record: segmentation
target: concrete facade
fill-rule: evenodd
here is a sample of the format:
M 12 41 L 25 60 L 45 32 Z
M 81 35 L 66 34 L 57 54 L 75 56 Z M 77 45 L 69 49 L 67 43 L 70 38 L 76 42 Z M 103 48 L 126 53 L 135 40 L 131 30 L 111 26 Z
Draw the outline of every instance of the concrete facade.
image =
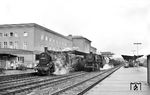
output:
M 72 48 L 72 40 L 68 38 L 67 37 L 53 31 L 41 26 L 36 24 L 35 26 L 34 37 L 34 50 L 41 51 L 43 52 L 44 51 L 44 47 L 48 47 L 48 50 L 61 51 L 65 49 L 66 48 Z
M 35 51 L 39 51 L 43 52 L 44 51 L 44 47 L 48 47 L 50 51 L 51 50 L 60 51 L 66 48 L 72 48 L 72 40 L 71 40 L 65 36 L 62 35 L 46 28 L 37 24 L 31 23 L 27 24 L 19 24 L 5 25 L 1 25 L 0 28 L 0 48 L 6 48 L 19 49 Z
M 55 32 L 37 24 L 31 23 L 27 24 L 16 24 L 0 25 L 0 48 L 11 49 L 12 49 L 12 52 L 17 49 L 20 50 L 21 50 L 32 51 L 33 53 L 28 54 L 27 55 L 25 51 L 22 54 L 18 53 L 20 54 L 15 53 L 14 55 L 18 56 L 19 57 L 17 58 L 22 57 L 24 58 L 23 61 L 25 65 L 29 67 L 33 67 L 36 62 L 35 58 L 35 54 L 39 54 L 39 53 L 44 51 L 44 47 L 48 47 L 49 50 L 60 51 L 61 51 L 66 48 L 72 48 L 72 40 L 68 38 L 67 37 Z M 1 55 L 3 60 L 4 55 L 3 57 L 1 53 Z M 13 60 L 9 60 L 8 63 L 9 61 L 11 62 Z M 7 51 L 4 52 L 7 53 Z M 18 59 L 16 58 L 15 58 L 16 60 Z M 2 60 L 1 62 L 3 62 Z M 6 67 L 7 69 L 7 66 Z
M 29 24 L 25 25 L 22 24 L 18 25 L 4 25 L 0 26 L 0 48 L 7 48 L 18 49 L 33 50 L 34 44 L 33 38 L 34 34 L 34 27 L 31 25 Z
M 77 50 L 82 52 L 89 53 L 91 48 L 91 41 L 84 37 L 80 36 L 72 36 L 73 46 L 73 47 L 77 48 Z
M 90 51 L 91 52 L 95 54 L 96 54 L 97 50 L 96 48 L 91 46 Z

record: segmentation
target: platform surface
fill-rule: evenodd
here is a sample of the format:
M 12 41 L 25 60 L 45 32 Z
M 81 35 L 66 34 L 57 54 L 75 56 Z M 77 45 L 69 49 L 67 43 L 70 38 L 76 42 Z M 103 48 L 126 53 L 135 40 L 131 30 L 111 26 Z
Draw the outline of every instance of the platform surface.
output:
M 26 70 L 6 70 L 2 73 L 0 73 L 0 77 L 5 76 L 15 75 L 22 74 L 32 73 L 36 72 L 32 69 L 28 69 Z
M 115 72 L 107 78 L 105 79 L 90 90 L 86 93 L 83 95 L 150 95 L 150 88 L 147 83 L 147 68 L 143 67 L 139 67 L 127 68 L 121 67 L 120 69 Z M 136 82 L 139 84 L 133 84 L 131 83 L 135 83 Z M 141 90 L 140 88 L 141 85 Z

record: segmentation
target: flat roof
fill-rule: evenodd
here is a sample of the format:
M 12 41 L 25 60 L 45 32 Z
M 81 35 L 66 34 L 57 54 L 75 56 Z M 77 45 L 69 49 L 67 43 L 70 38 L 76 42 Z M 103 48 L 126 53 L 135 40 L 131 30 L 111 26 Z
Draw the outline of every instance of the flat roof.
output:
M 38 24 L 34 23 L 34 26 L 37 27 L 38 27 L 46 31 L 59 36 L 64 38 L 68 40 L 72 40 L 67 37 L 61 34 L 49 29 Z
M 92 41 L 82 36 L 72 36 L 73 39 L 85 39 L 89 41 L 89 42 L 93 42 Z
M 96 48 L 92 46 L 90 47 L 97 50 L 97 48 Z
M 19 24 L 4 24 L 0 25 L 0 28 L 7 28 L 20 27 L 33 27 L 35 23 L 23 23 Z

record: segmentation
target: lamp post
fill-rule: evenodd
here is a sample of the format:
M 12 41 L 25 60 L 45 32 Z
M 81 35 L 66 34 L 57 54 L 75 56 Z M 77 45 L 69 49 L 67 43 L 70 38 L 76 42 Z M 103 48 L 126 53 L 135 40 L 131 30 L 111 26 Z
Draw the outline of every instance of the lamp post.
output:
M 133 54 L 134 55 L 136 54 L 134 52 L 137 50 L 132 50 Z
M 137 57 L 138 55 L 138 45 L 141 45 L 143 43 L 140 43 L 136 42 L 138 43 L 134 43 L 132 44 L 137 45 Z M 139 63 L 135 63 L 137 64 L 138 67 L 139 65 Z M 138 62 L 138 59 L 137 60 Z
M 138 45 L 141 45 L 143 43 L 134 43 L 132 44 L 137 45 L 137 57 L 138 55 Z

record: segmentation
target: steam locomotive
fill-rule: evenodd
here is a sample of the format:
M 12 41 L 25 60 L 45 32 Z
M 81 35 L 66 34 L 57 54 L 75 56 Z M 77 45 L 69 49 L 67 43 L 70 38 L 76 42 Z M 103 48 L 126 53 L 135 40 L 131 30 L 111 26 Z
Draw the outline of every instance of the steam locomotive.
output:
M 103 58 L 104 60 L 103 56 L 97 54 L 89 53 L 91 54 L 88 54 L 85 56 L 85 60 L 86 62 L 84 66 L 85 70 L 88 71 L 86 70 L 91 71 L 99 71 L 101 66 L 102 68 L 103 66 Z
M 88 53 L 82 53 L 78 51 L 74 52 L 71 52 L 76 55 L 79 54 L 84 56 L 83 58 L 85 59 L 81 61 L 83 62 L 79 62 L 83 64 L 84 71 L 95 71 L 100 70 L 99 68 L 103 66 L 103 59 L 101 55 L 99 55 L 91 53 L 87 54 Z M 38 74 L 43 74 L 41 75 L 47 74 L 49 75 L 53 73 L 54 71 L 55 73 L 55 65 L 52 59 L 51 52 L 46 51 L 42 53 L 39 55 L 39 63 L 36 67 L 35 69 L 38 71 Z M 70 53 L 66 53 L 64 54 L 68 54 Z
M 35 69 L 39 72 L 37 73 L 43 75 L 45 74 L 49 74 L 48 75 L 52 74 L 55 70 L 55 68 L 54 64 L 52 60 L 52 58 L 48 52 L 44 52 L 40 54 L 39 57 L 39 63 L 36 67 Z

